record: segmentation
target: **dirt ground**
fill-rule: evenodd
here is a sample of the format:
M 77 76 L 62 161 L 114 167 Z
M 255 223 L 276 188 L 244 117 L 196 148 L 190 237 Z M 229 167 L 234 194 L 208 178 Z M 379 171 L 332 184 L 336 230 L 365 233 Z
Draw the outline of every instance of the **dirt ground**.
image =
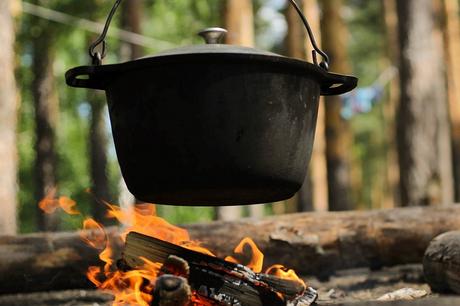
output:
M 343 271 L 326 281 L 321 281 L 314 279 L 306 278 L 308 284 L 319 291 L 318 306 L 332 305 L 337 306 L 368 306 L 372 305 L 395 306 L 460 306 L 460 296 L 455 297 L 441 296 L 431 293 L 429 286 L 424 283 L 422 265 L 407 265 L 375 271 L 363 269 Z M 68 306 L 109 306 L 112 296 L 94 291 L 80 290 L 71 290 L 56 292 L 0 296 L 0 306 L 17 306 L 22 305 L 49 306 L 59 305 Z M 408 287 L 418 293 L 425 292 L 425 296 L 409 301 L 398 301 L 376 302 L 376 300 L 386 294 Z

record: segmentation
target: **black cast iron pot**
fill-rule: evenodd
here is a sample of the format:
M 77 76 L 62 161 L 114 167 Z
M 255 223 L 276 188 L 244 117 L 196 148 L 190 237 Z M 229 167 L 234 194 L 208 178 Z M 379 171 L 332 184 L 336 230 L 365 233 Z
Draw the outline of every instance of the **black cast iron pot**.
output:
M 250 48 L 217 44 L 224 30 L 213 28 L 201 33 L 209 44 L 177 49 L 153 56 L 115 65 L 100 65 L 100 54 L 91 49 L 94 65 L 74 68 L 67 72 L 66 79 L 69 86 L 106 90 L 107 98 L 116 150 L 123 176 L 130 191 L 140 200 L 164 204 L 187 205 L 230 205 L 272 202 L 289 198 L 299 190 L 303 182 L 312 150 L 320 95 L 338 95 L 352 90 L 357 84 L 357 78 L 327 72 L 327 58 L 311 38 L 316 51 L 326 59 L 322 64 L 314 64 Z M 99 42 L 104 43 L 105 30 Z M 112 9 L 106 29 L 114 12 Z M 301 14 L 310 35 L 308 24 Z M 294 0 L 289 1 L 298 9 Z

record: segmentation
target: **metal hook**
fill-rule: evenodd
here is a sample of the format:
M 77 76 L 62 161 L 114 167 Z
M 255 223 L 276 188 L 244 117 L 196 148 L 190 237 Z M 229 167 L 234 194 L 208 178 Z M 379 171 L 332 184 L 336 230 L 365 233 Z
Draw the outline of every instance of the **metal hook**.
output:
M 109 14 L 104 27 L 103 31 L 99 37 L 90 45 L 89 50 L 89 54 L 92 59 L 93 65 L 101 65 L 102 63 L 102 59 L 105 58 L 106 54 L 106 41 L 105 41 L 109 27 L 113 17 L 117 10 L 122 0 L 116 0 Z M 95 51 L 95 50 L 101 43 L 102 45 L 102 51 L 100 52 Z
M 305 16 L 299 6 L 295 0 L 289 0 L 290 2 L 293 6 L 302 20 L 303 23 L 306 29 L 312 45 L 314 49 L 312 52 L 313 54 L 313 58 L 314 64 L 319 66 L 325 70 L 328 71 L 329 67 L 329 58 L 327 54 L 323 51 L 320 48 L 317 43 L 313 32 Z M 323 61 L 322 62 L 318 64 L 317 59 L 316 53 L 318 53 L 323 57 Z

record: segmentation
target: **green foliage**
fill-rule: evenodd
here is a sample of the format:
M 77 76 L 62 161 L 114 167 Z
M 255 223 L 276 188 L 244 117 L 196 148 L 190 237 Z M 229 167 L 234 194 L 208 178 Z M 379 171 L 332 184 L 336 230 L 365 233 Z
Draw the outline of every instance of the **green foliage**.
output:
M 347 0 L 347 9 L 348 23 L 350 34 L 350 48 L 349 50 L 354 73 L 360 77 L 360 86 L 366 86 L 372 83 L 379 75 L 383 71 L 379 63 L 385 54 L 385 50 L 384 21 L 382 1 L 352 0 Z
M 157 213 L 159 216 L 164 218 L 173 224 L 185 224 L 192 223 L 209 221 L 214 219 L 215 213 L 215 209 L 212 207 L 189 207 L 157 205 Z

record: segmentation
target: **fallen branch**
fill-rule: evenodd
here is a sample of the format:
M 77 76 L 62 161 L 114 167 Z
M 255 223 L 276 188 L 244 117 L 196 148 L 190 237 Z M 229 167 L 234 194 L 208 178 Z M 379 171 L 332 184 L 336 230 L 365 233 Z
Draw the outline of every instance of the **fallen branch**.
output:
M 0 294 L 59 290 L 87 288 L 94 289 L 94 285 L 87 280 L 86 273 L 89 266 L 101 265 L 98 255 L 99 251 L 88 246 L 81 240 L 79 233 L 38 233 L 29 235 L 13 236 L 0 236 Z M 117 242 L 117 228 L 110 228 L 107 232 L 112 241 Z M 122 245 L 120 240 L 118 244 L 114 244 L 115 251 L 119 253 Z
M 392 266 L 411 263 L 421 263 L 426 249 L 433 238 L 444 232 L 460 229 L 460 204 L 446 207 L 422 207 L 402 208 L 390 210 L 317 213 L 305 213 L 272 217 L 258 221 L 249 219 L 232 222 L 215 222 L 210 224 L 192 225 L 187 227 L 192 237 L 211 249 L 220 257 L 231 254 L 233 247 L 244 237 L 252 237 L 265 255 L 266 266 L 278 263 L 294 269 L 302 275 L 315 275 L 321 277 L 328 277 L 338 270 L 361 267 L 380 268 L 384 266 Z

